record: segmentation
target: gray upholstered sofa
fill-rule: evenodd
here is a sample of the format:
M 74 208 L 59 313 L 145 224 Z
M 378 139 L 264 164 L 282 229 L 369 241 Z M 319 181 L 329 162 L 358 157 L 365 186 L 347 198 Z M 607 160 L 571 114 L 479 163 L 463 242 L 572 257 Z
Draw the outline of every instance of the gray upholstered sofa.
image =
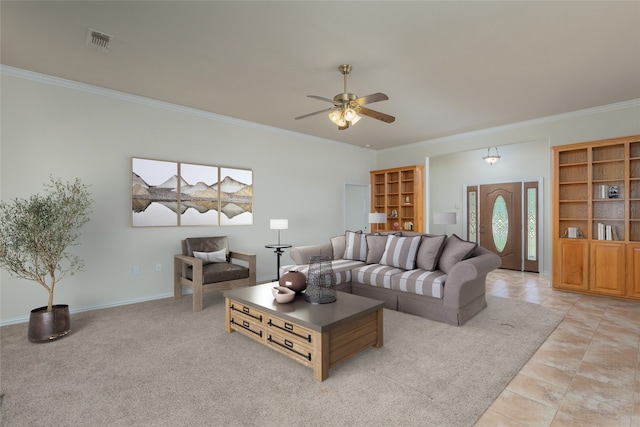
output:
M 461 325 L 486 307 L 485 284 L 487 273 L 499 267 L 501 263 L 499 256 L 473 243 L 465 241 L 456 236 L 433 235 L 410 232 L 364 234 L 357 232 L 346 231 L 344 235 L 332 237 L 329 243 L 291 248 L 291 258 L 296 264 L 281 267 L 281 276 L 289 271 L 298 271 L 307 274 L 310 256 L 330 256 L 337 290 L 384 301 L 385 307 L 453 325 Z

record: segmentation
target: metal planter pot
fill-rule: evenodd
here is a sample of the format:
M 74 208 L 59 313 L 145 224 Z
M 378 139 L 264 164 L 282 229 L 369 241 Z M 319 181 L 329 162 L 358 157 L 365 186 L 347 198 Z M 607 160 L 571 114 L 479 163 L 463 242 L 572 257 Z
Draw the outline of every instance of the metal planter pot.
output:
M 35 309 L 31 311 L 28 328 L 28 339 L 32 342 L 48 342 L 67 335 L 71 331 L 70 322 L 70 318 L 68 305 L 54 305 L 52 311 L 48 312 L 46 306 Z

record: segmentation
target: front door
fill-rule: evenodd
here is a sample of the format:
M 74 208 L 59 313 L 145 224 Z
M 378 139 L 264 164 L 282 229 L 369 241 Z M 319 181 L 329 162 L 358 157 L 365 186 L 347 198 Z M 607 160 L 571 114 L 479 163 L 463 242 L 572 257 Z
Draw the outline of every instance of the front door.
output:
M 506 183 L 480 186 L 480 225 L 479 230 L 480 236 L 479 240 L 480 245 L 499 255 L 502 260 L 501 268 L 522 271 L 523 267 L 522 252 L 522 182 Z

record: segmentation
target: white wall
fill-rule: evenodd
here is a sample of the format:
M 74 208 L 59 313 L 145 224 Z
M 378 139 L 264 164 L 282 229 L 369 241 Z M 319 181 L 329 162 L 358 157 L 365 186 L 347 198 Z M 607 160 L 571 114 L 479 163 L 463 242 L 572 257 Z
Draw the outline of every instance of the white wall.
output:
M 551 207 L 550 203 L 551 155 L 549 147 L 581 142 L 640 134 L 640 99 L 628 102 L 606 106 L 464 134 L 422 142 L 394 149 L 382 150 L 377 153 L 377 168 L 381 169 L 413 164 L 424 164 L 428 157 L 429 172 L 426 179 L 425 223 L 434 211 L 461 211 L 456 205 L 462 206 L 462 185 L 467 184 L 543 179 L 544 200 L 543 273 L 550 273 L 551 263 Z M 482 159 L 488 148 L 497 146 L 502 157 L 494 166 L 488 166 Z M 462 237 L 462 222 L 453 227 L 447 226 L 447 232 L 455 232 Z M 426 223 L 424 228 L 436 232 L 443 232 L 436 226 Z
M 56 291 L 55 302 L 67 304 L 74 311 L 172 295 L 172 255 L 180 251 L 179 240 L 189 236 L 228 235 L 233 248 L 257 254 L 257 280 L 273 279 L 275 275 L 275 254 L 263 246 L 276 240 L 278 232 L 269 229 L 269 218 L 288 218 L 290 228 L 281 232 L 283 242 L 299 245 L 328 241 L 329 237 L 343 232 L 343 202 L 345 182 L 368 185 L 370 170 L 375 169 L 375 155 L 373 151 L 331 141 L 319 139 L 88 86 L 3 67 L 0 82 L 1 96 L 1 199 L 6 200 L 41 192 L 50 175 L 69 180 L 79 177 L 88 185 L 95 201 L 90 222 L 83 228 L 79 246 L 73 250 L 82 255 L 86 265 L 85 270 L 61 282 Z M 130 223 L 130 162 L 132 156 L 146 158 L 252 169 L 254 182 L 254 224 L 250 226 L 131 228 Z M 0 280 L 0 321 L 5 324 L 26 320 L 30 310 L 46 304 L 47 294 L 37 283 L 13 278 L 3 269 Z M 140 274 L 132 275 L 133 265 L 139 266 Z M 162 272 L 155 272 L 156 263 L 162 263 Z M 282 264 L 291 262 L 287 251 Z

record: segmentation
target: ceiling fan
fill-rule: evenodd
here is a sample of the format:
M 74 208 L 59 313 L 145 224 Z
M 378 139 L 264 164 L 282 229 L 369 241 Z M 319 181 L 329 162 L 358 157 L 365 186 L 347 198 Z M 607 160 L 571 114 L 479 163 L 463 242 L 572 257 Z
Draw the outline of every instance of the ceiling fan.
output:
M 343 130 L 348 128 L 358 122 L 362 115 L 370 117 L 387 123 L 391 123 L 395 121 L 395 117 L 373 110 L 363 107 L 363 105 L 381 101 L 388 100 L 388 96 L 380 92 L 362 97 L 358 97 L 354 94 L 347 92 L 347 76 L 352 69 L 352 65 L 344 64 L 337 67 L 344 77 L 344 92 L 337 95 L 332 99 L 314 95 L 308 95 L 308 97 L 332 103 L 333 107 L 304 115 L 295 118 L 295 120 L 301 119 L 322 113 L 329 112 L 329 117 L 331 121 L 337 125 L 339 130 Z

